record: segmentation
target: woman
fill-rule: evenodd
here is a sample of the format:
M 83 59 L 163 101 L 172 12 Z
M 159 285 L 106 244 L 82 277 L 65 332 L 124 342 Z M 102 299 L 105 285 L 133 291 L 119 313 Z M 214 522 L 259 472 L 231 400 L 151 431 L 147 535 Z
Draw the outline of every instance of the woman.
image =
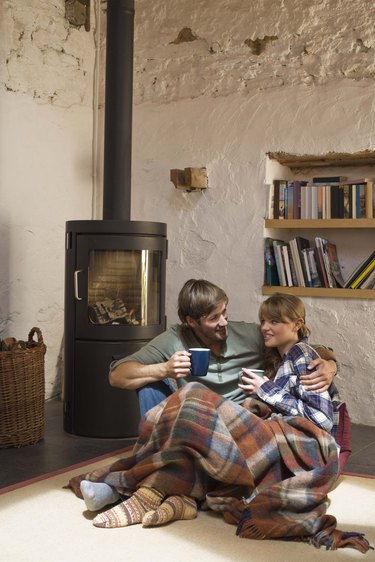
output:
M 122 494 L 131 497 L 95 517 L 93 525 L 108 528 L 141 523 L 144 527 L 160 525 L 178 519 L 191 519 L 197 515 L 197 506 L 222 512 L 225 521 L 236 524 L 238 536 L 258 539 L 273 538 L 301 540 L 332 549 L 348 545 L 365 553 L 370 546 L 362 534 L 344 533 L 336 529 L 336 518 L 325 514 L 328 503 L 327 495 L 337 479 L 338 451 L 334 436 L 337 395 L 334 388 L 322 395 L 304 389 L 298 380 L 315 352 L 307 345 L 304 306 L 295 296 L 275 294 L 260 307 L 260 318 L 268 359 L 267 378 L 261 378 L 245 369 L 241 388 L 258 397 L 249 399 L 242 406 L 222 398 L 199 383 L 189 383 L 150 411 L 141 422 L 137 441 L 130 458 L 122 459 L 103 469 L 72 479 L 70 485 L 79 497 L 83 495 L 89 507 L 98 508 L 102 498 L 105 504 L 108 490 L 112 495 L 109 501 L 116 501 Z

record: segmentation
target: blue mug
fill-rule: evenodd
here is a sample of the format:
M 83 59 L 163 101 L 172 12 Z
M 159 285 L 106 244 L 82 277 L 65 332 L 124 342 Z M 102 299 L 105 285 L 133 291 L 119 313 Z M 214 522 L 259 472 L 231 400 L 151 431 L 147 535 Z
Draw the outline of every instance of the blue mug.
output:
M 190 371 L 191 375 L 197 377 L 206 376 L 208 371 L 209 364 L 210 358 L 210 349 L 204 348 L 189 348 L 188 350 L 191 355 L 190 360 L 191 364 Z

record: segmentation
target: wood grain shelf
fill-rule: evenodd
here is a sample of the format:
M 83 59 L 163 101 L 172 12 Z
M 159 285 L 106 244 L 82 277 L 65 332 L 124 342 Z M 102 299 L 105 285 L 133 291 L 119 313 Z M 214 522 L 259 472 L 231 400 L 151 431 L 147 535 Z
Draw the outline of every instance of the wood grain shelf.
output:
M 262 295 L 271 295 L 276 292 L 293 294 L 297 296 L 323 298 L 321 297 L 334 298 L 357 299 L 375 299 L 375 290 L 363 289 L 324 288 L 296 287 L 274 286 L 262 286 Z
M 332 152 L 320 155 L 300 154 L 291 154 L 283 152 L 271 152 L 267 153 L 268 157 L 291 169 L 299 169 L 321 167 L 328 167 L 337 166 L 341 167 L 352 166 L 371 166 L 375 165 L 375 151 L 368 150 L 352 153 L 340 153 Z
M 355 229 L 361 229 L 365 228 L 370 229 L 375 228 L 375 219 L 367 219 L 362 219 L 280 219 L 265 219 L 265 228 L 285 229 L 289 228 L 298 229 L 310 228 L 319 229 L 333 228 L 331 229 L 348 229 L 346 228 Z

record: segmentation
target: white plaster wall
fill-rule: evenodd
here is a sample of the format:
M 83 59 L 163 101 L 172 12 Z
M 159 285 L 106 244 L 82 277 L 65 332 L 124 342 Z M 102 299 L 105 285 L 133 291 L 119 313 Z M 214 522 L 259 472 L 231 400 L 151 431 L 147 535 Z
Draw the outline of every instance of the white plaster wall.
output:
M 167 321 L 176 321 L 176 293 L 188 277 L 206 277 L 225 287 L 230 297 L 230 314 L 233 319 L 255 320 L 261 296 L 263 250 L 264 183 L 267 151 L 282 150 L 293 153 L 348 152 L 374 148 L 374 6 L 365 0 L 356 2 L 329 0 L 252 1 L 244 0 L 198 0 L 193 3 L 182 0 L 136 0 L 132 219 L 167 222 L 170 254 L 167 265 Z M 1 236 L 2 267 L 0 277 L 1 334 L 23 336 L 34 323 L 42 328 L 47 344 L 47 393 L 51 394 L 58 384 L 63 334 L 63 293 L 64 225 L 66 220 L 91 218 L 92 196 L 97 208 L 101 193 L 92 193 L 91 166 L 93 75 L 95 56 L 94 30 L 72 29 L 64 19 L 64 1 L 8 0 L 1 4 L 0 74 Z M 328 299 L 305 299 L 314 339 L 333 346 L 343 365 L 338 381 L 354 422 L 375 425 L 373 402 L 375 364 L 373 350 L 375 301 Z M 184 193 L 176 190 L 169 179 L 169 169 L 189 166 L 207 166 L 210 187 L 204 193 Z M 375 238 L 371 231 L 365 236 Z
M 47 347 L 46 362 L 46 398 L 59 393 L 61 383 L 63 331 L 65 220 L 90 218 L 92 193 L 91 169 L 93 44 L 93 35 L 77 29 L 70 29 L 64 18 L 64 2 L 14 0 L 0 3 L 0 230 L 0 337 L 13 336 L 24 340 L 33 326 L 40 327 Z

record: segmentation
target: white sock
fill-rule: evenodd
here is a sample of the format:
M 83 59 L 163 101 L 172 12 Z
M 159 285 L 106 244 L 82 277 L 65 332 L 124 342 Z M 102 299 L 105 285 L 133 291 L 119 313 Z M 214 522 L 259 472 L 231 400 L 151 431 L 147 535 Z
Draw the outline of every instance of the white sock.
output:
M 97 511 L 107 505 L 112 504 L 119 500 L 120 496 L 116 490 L 108 484 L 99 482 L 93 482 L 84 480 L 80 482 L 80 487 L 87 509 L 91 511 Z

